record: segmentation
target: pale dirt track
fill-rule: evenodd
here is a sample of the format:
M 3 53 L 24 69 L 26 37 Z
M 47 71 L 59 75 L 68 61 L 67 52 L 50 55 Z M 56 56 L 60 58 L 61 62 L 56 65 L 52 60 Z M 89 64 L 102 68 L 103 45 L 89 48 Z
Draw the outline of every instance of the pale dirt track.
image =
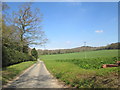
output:
M 57 79 L 54 78 L 47 70 L 43 62 L 38 60 L 38 62 L 31 67 L 23 73 L 23 74 L 8 85 L 7 84 L 7 88 L 63 88 L 63 85 L 59 83 L 58 83 Z

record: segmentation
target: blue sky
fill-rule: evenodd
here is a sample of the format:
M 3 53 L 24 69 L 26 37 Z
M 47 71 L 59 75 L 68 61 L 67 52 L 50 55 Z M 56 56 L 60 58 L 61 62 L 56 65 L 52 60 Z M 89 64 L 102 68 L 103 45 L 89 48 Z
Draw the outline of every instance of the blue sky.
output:
M 43 15 L 43 20 L 42 25 L 47 37 L 49 40 L 47 44 L 46 45 L 46 49 L 54 49 L 69 48 L 73 48 L 83 46 L 84 42 L 87 42 L 87 45 L 90 46 L 103 46 L 111 43 L 118 42 L 118 3 L 112 2 L 69 2 L 44 2 L 39 2 L 32 4 L 33 8 L 40 8 L 41 12 Z M 15 11 L 19 5 L 23 3 L 6 3 L 11 7 L 11 11 Z M 38 46 L 35 48 L 43 48 L 44 50 L 44 47 Z

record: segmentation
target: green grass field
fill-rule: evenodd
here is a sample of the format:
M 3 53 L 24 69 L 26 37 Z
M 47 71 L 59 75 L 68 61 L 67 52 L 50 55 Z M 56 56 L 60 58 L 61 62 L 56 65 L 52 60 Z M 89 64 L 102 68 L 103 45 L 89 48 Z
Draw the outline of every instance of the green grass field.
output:
M 114 64 L 118 59 L 118 50 L 101 50 L 99 51 L 90 51 L 86 52 L 86 59 L 85 56 L 85 52 L 74 53 L 64 54 L 50 55 L 46 55 L 40 56 L 40 59 L 44 61 L 48 70 L 57 78 L 69 85 L 70 87 L 83 88 L 104 88 L 117 87 L 118 85 L 118 67 L 106 68 L 101 68 L 101 65 L 104 64 Z
M 2 84 L 4 85 L 5 84 L 10 80 L 11 80 L 21 73 L 23 71 L 29 67 L 33 64 L 37 62 L 35 61 L 26 61 L 28 62 L 23 62 L 18 64 L 12 65 L 5 68 L 3 68 L 2 73 Z

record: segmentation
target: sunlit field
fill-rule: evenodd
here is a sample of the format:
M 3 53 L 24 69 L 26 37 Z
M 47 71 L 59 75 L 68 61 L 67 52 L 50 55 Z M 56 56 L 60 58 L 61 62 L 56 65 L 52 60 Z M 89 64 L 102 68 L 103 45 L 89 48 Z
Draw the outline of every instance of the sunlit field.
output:
M 117 87 L 118 79 L 118 67 L 105 68 L 101 68 L 102 65 L 105 64 L 115 64 L 118 59 L 118 50 L 102 50 L 98 51 L 91 51 L 75 53 L 64 54 L 50 55 L 46 55 L 40 56 L 40 59 L 44 61 L 48 70 L 57 78 L 64 82 L 72 87 L 82 88 L 82 87 L 86 88 L 90 88 L 92 87 L 96 88 L 103 87 Z M 86 58 L 85 56 L 86 53 Z

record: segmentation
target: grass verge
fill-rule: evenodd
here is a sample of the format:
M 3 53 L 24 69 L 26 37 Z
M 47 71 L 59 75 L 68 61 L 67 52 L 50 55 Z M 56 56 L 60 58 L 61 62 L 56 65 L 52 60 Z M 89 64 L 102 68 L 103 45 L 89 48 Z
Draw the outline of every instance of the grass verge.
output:
M 117 88 L 118 86 L 118 69 L 117 67 L 109 68 L 93 69 L 94 70 L 90 69 L 84 69 L 80 67 L 79 66 L 69 62 L 58 62 L 54 60 L 44 60 L 45 63 L 48 70 L 58 79 L 59 79 L 72 87 L 81 88 Z
M 28 62 L 23 62 L 18 64 L 12 65 L 2 69 L 2 85 L 4 85 L 9 81 L 16 77 L 16 76 L 20 74 L 26 69 L 35 63 L 37 62 L 35 61 L 26 61 Z

